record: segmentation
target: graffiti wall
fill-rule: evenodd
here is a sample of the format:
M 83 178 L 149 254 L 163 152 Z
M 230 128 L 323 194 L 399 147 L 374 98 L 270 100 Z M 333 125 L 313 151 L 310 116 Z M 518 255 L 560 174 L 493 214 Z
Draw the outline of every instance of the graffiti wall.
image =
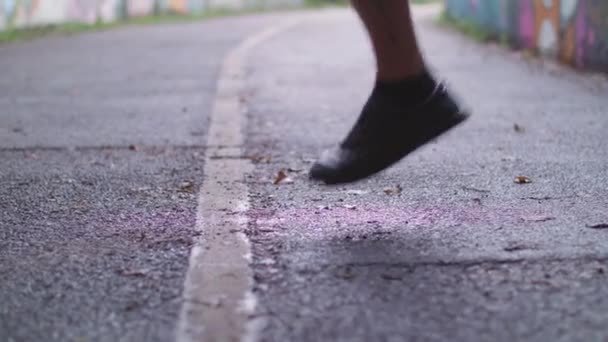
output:
M 533 49 L 544 55 L 557 58 L 576 67 L 599 70 L 608 72 L 608 0 L 445 0 L 447 15 L 454 19 L 470 22 L 491 33 L 494 37 L 503 39 L 515 47 L 523 49 Z
M 208 9 L 229 7 L 236 8 L 288 5 L 299 5 L 303 0 L 0 0 L 0 31 L 32 27 L 43 25 L 71 22 L 93 23 L 98 22 L 110 22 L 124 19 L 135 16 L 152 15 L 162 13 L 200 13 Z

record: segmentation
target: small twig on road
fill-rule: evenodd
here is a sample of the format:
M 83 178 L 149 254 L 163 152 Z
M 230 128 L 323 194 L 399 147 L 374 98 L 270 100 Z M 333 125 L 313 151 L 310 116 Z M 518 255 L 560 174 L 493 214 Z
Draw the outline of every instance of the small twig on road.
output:
M 601 224 L 592 225 L 588 225 L 585 227 L 592 229 L 600 230 L 604 229 L 608 229 L 608 223 L 599 223 Z
M 466 191 L 469 191 L 481 193 L 490 193 L 490 191 L 489 190 L 481 189 L 473 188 L 475 187 L 462 186 L 461 188 Z
M 535 200 L 540 201 L 557 200 L 573 198 L 577 197 L 573 195 L 571 196 L 567 196 L 553 197 L 549 196 L 537 197 L 531 196 L 533 197 L 522 197 L 519 199 L 524 200 Z

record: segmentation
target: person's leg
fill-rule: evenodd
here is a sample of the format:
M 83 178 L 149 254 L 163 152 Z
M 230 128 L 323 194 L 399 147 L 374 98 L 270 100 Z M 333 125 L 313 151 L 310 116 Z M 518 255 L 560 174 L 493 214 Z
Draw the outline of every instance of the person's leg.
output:
M 374 174 L 390 166 L 418 148 L 465 120 L 467 115 L 461 111 L 442 85 L 437 84 L 426 68 L 422 55 L 418 46 L 409 7 L 408 0 L 351 0 L 367 29 L 373 45 L 377 63 L 377 74 L 375 86 L 356 124 L 339 147 L 326 153 L 311 169 L 311 178 L 329 183 L 340 183 L 356 181 Z
M 383 81 L 393 81 L 418 75 L 424 71 L 424 62 L 418 46 L 407 0 L 352 0 L 353 5 L 365 25 L 371 39 L 377 62 L 377 79 Z

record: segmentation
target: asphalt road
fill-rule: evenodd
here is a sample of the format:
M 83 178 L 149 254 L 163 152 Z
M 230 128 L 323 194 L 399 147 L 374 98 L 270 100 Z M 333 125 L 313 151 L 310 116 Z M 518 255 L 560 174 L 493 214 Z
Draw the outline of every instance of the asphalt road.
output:
M 172 341 L 181 303 L 181 296 L 192 241 L 199 233 L 194 230 L 198 188 L 202 179 L 209 114 L 214 97 L 219 68 L 226 53 L 249 34 L 274 22 L 274 16 L 217 19 L 208 22 L 124 28 L 102 32 L 12 44 L 0 47 L 0 147 L 0 223 L 0 341 Z
M 328 187 L 308 181 L 305 172 L 319 152 L 337 142 L 353 123 L 373 81 L 373 61 L 364 33 L 350 10 L 219 19 L 208 22 L 137 27 L 0 46 L 0 222 L 0 341 L 174 341 L 190 248 L 200 233 L 195 230 L 197 199 L 204 174 L 207 134 L 219 69 L 225 55 L 244 38 L 292 14 L 305 20 L 254 48 L 246 64 L 246 88 L 241 96 L 249 122 L 244 148 L 256 167 L 246 177 L 252 206 L 247 212 L 257 308 L 252 319 L 260 323 L 259 341 L 602 341 L 608 338 L 608 230 L 588 228 L 608 221 L 608 99 L 606 78 L 583 74 L 525 58 L 496 46 L 480 45 L 435 24 L 436 9 L 425 7 L 416 10 L 418 28 L 429 63 L 475 113 L 467 124 L 377 177 L 348 186 Z M 294 182 L 272 184 L 280 169 L 286 169 Z M 515 176 L 528 176 L 532 184 L 514 184 Z
M 319 152 L 340 140 L 353 123 L 373 81 L 373 60 L 366 40 L 353 14 L 344 12 L 324 17 L 279 36 L 256 50 L 251 59 L 248 144 L 251 155 L 271 157 L 271 163 L 258 163 L 250 185 L 254 201 L 250 231 L 256 257 L 253 265 L 260 302 L 257 315 L 268 323 L 262 335 L 264 341 L 598 341 L 608 340 L 608 284 L 608 230 L 596 230 L 586 227 L 608 221 L 608 114 L 607 81 L 526 59 L 495 46 L 483 46 L 437 26 L 434 10 L 417 10 L 418 29 L 429 63 L 473 111 L 473 119 L 443 139 L 421 150 L 393 168 L 372 179 L 344 187 L 328 187 L 308 182 L 305 171 Z M 293 183 L 276 186 L 269 183 L 280 169 L 292 169 Z M 528 176 L 533 183 L 523 185 L 513 182 L 516 176 Z

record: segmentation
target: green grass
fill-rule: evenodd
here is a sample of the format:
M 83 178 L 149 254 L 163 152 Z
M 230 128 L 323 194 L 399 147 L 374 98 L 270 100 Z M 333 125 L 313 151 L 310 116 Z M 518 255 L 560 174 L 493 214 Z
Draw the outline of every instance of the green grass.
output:
M 105 29 L 115 25 L 116 24 L 107 24 L 101 23 L 89 24 L 73 22 L 69 22 L 58 25 L 49 25 L 29 28 L 4 31 L 0 32 L 0 43 L 5 43 L 24 40 L 29 40 L 44 37 L 58 35 L 66 35 L 89 31 Z
M 444 10 L 439 18 L 440 25 L 448 27 L 454 28 L 468 36 L 480 42 L 484 42 L 495 41 L 500 39 L 500 42 L 507 41 L 507 37 L 497 37 L 489 32 L 477 23 L 470 21 L 460 20 L 452 17 Z
M 453 28 L 461 32 L 477 41 L 482 43 L 495 42 L 508 49 L 518 49 L 512 44 L 513 42 L 507 33 L 494 34 L 488 31 L 478 24 L 461 20 L 451 17 L 444 11 L 437 22 L 442 26 Z M 522 56 L 526 59 L 531 59 L 540 57 L 539 53 L 537 49 L 522 49 L 521 52 Z
M 27 28 L 10 30 L 0 32 L 0 44 L 20 41 L 24 41 L 46 37 L 71 35 L 76 34 L 95 31 L 100 31 L 134 25 L 149 25 L 169 23 L 200 21 L 220 17 L 235 16 L 270 11 L 266 8 L 254 7 L 243 9 L 234 10 L 236 9 L 221 8 L 210 10 L 197 14 L 165 14 L 136 17 L 106 23 L 100 22 L 91 24 L 75 22 L 70 22 L 58 24 Z M 334 1 L 311 0 L 307 0 L 304 6 L 300 7 L 287 6 L 272 9 L 275 11 L 314 8 L 341 5 L 345 5 L 347 1 L 338 0 Z
M 71 22 L 27 28 L 19 29 L 10 29 L 6 31 L 0 31 L 0 44 L 21 41 L 31 40 L 45 37 L 70 35 L 88 32 L 100 31 L 133 25 L 148 25 L 205 20 L 218 17 L 233 16 L 263 12 L 269 10 L 265 8 L 248 8 L 239 10 L 222 8 L 212 10 L 208 10 L 203 13 L 195 14 L 164 14 L 130 18 L 113 22 L 97 22 L 92 24 L 76 22 Z M 348 6 L 349 0 L 305 0 L 304 5 L 299 8 L 311 9 L 338 6 Z M 442 0 L 409 0 L 414 4 L 422 4 L 438 2 Z M 297 7 L 274 8 L 274 10 L 278 10 L 299 9 Z

